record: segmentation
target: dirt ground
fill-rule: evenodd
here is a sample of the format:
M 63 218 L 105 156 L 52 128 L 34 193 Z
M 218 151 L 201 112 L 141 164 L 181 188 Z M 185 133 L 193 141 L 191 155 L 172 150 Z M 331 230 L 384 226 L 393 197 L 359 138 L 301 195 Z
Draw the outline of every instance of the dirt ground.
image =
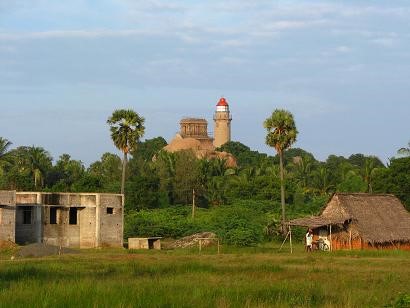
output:
M 14 249 L 18 247 L 18 245 L 10 241 L 0 241 L 0 250 L 5 250 Z
M 33 243 L 35 244 L 24 245 L 26 246 L 21 246 L 17 253 L 15 257 L 25 258 L 28 257 L 41 257 L 54 255 L 69 254 L 78 253 L 78 251 L 73 249 L 65 248 L 63 247 L 61 248 L 57 246 L 47 245 L 39 243 Z

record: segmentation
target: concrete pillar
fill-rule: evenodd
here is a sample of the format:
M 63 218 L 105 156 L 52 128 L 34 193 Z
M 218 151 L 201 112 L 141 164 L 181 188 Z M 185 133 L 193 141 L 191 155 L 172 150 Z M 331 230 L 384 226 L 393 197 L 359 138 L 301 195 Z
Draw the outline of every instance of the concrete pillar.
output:
M 44 211 L 42 204 L 42 195 L 41 193 L 37 193 L 36 200 L 36 206 L 33 207 L 33 213 L 32 211 L 33 216 L 33 220 L 35 231 L 35 239 L 37 243 L 41 243 L 42 242 L 43 234 L 43 222 L 42 224 L 43 218 L 43 209 Z
M 97 194 L 96 197 L 96 211 L 95 215 L 96 221 L 95 240 L 95 247 L 100 247 L 101 237 L 101 207 L 100 194 Z

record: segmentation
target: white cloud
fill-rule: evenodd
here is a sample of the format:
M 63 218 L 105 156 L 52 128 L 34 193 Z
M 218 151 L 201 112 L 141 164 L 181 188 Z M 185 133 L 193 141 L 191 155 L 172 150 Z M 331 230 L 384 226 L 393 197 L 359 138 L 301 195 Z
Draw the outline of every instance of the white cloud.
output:
M 118 0 L 129 7 L 129 9 L 137 11 L 147 11 L 166 12 L 170 12 L 174 13 L 180 11 L 182 12 L 188 8 L 188 6 L 177 2 L 178 1 L 170 1 L 150 0 Z
M 89 38 L 112 37 L 142 36 L 147 35 L 161 34 L 157 31 L 138 30 L 130 29 L 128 30 L 117 30 L 119 31 L 111 30 L 54 30 L 50 31 L 28 32 L 0 32 L 0 40 L 7 40 L 11 41 L 15 40 L 36 39 L 42 39 L 65 38 Z
M 1 46 L 0 47 L 0 54 L 1 52 L 8 53 L 12 53 L 16 51 L 17 50 L 15 46 L 10 46 L 12 45 L 6 46 L 8 45 L 3 45 Z
M 335 51 L 339 53 L 348 53 L 352 52 L 352 48 L 347 46 L 339 46 L 335 48 Z
M 235 57 L 225 56 L 227 57 L 222 57 L 220 61 L 224 64 L 235 65 L 239 65 L 243 64 L 247 62 L 246 60 L 241 58 Z
M 390 48 L 391 47 L 392 47 L 397 43 L 397 39 L 390 37 L 382 37 L 378 38 L 372 39 L 369 41 L 377 45 Z

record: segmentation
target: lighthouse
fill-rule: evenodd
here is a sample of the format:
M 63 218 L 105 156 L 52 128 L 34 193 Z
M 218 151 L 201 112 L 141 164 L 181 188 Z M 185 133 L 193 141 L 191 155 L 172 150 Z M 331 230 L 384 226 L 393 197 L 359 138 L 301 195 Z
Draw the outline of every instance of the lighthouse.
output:
M 232 118 L 230 114 L 229 105 L 225 98 L 223 96 L 219 101 L 216 106 L 216 110 L 214 114 L 214 146 L 217 148 L 232 140 L 231 139 L 231 122 Z

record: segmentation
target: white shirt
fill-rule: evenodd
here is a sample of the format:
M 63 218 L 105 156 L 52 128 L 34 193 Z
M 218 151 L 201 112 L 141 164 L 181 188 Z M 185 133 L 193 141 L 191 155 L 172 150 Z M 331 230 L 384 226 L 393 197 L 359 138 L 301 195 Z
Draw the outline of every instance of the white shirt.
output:
M 312 244 L 313 238 L 313 234 L 310 234 L 309 232 L 307 233 L 306 234 L 306 246 L 311 246 Z

